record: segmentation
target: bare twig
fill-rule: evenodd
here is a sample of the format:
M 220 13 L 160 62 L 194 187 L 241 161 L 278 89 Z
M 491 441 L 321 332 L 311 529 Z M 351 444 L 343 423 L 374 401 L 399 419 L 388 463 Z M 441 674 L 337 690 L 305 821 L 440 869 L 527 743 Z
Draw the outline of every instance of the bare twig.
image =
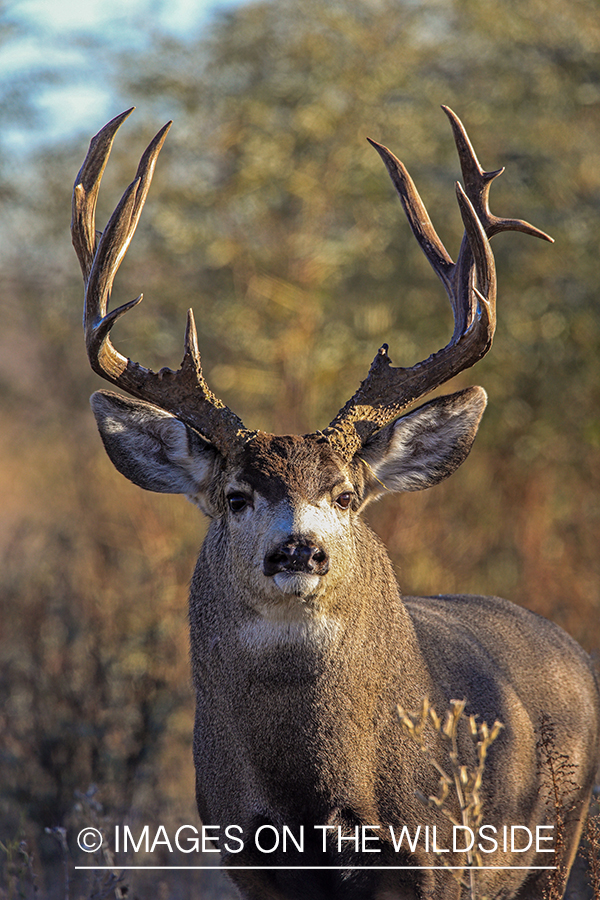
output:
M 398 712 L 402 726 L 408 736 L 415 740 L 439 775 L 439 786 L 437 795 L 428 797 L 417 791 L 415 793 L 424 804 L 441 811 L 453 825 L 461 825 L 475 832 L 483 822 L 481 790 L 487 754 L 490 746 L 497 738 L 504 725 L 497 720 L 491 728 L 484 722 L 478 723 L 475 716 L 465 717 L 466 700 L 452 700 L 443 722 L 425 697 L 419 713 L 415 714 L 408 713 L 399 705 Z M 467 719 L 469 733 L 476 744 L 477 764 L 472 768 L 460 763 L 458 741 L 459 726 L 463 719 Z M 451 771 L 450 776 L 435 757 L 424 736 L 425 727 L 428 723 L 448 746 Z M 478 850 L 466 850 L 469 880 L 467 884 L 459 875 L 460 884 L 468 889 L 470 900 L 476 899 L 475 871 L 473 867 L 483 865 Z M 449 805 L 448 800 L 452 786 L 460 811 L 461 820 L 458 822 Z

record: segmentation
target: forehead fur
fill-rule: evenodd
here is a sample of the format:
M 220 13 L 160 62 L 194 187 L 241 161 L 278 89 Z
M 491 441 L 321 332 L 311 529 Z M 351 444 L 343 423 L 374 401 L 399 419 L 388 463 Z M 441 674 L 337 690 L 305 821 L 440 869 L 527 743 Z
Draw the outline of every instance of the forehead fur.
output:
M 280 500 L 292 493 L 300 493 L 309 500 L 317 500 L 339 483 L 344 481 L 349 474 L 343 461 L 334 451 L 324 438 L 317 435 L 285 435 L 281 436 L 258 433 L 243 449 L 239 460 L 238 477 L 258 492 L 275 500 Z

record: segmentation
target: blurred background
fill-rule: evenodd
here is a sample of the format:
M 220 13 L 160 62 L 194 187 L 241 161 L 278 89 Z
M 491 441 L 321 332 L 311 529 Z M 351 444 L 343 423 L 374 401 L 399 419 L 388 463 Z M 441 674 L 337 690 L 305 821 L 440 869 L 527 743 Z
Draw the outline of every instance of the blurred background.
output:
M 82 282 L 69 234 L 71 189 L 92 134 L 127 106 L 138 108 L 119 133 L 99 198 L 98 227 L 102 228 L 155 131 L 168 119 L 174 120 L 136 237 L 116 281 L 115 306 L 144 292 L 144 302 L 116 326 L 113 339 L 120 351 L 154 369 L 181 361 L 186 309 L 194 306 L 208 384 L 251 426 L 282 433 L 311 431 L 326 425 L 365 375 L 378 347 L 386 340 L 395 365 L 410 365 L 447 343 L 453 322 L 443 290 L 415 242 L 381 161 L 365 137 L 385 143 L 405 162 L 451 255 L 456 255 L 463 231 L 453 189 L 460 170 L 443 102 L 463 118 L 484 169 L 507 168 L 491 190 L 493 212 L 525 218 L 555 237 L 553 246 L 516 233 L 494 239 L 499 278 L 498 329 L 492 353 L 447 388 L 483 384 L 491 398 L 472 455 L 451 479 L 429 492 L 389 498 L 370 509 L 369 519 L 390 550 L 404 593 L 476 592 L 503 595 L 558 622 L 593 654 L 600 648 L 600 252 L 600 22 L 596 0 L 292 0 L 215 4 L 153 0 L 98 5 L 24 1 L 0 4 L 0 870 L 0 896 L 22 896 L 34 875 L 40 896 L 64 896 L 62 866 L 78 821 L 129 822 L 195 822 L 191 752 L 193 705 L 188 666 L 187 589 L 205 524 L 186 500 L 144 493 L 119 476 L 104 453 L 88 406 L 89 395 L 102 384 L 87 366 L 81 331 Z M 153 875 L 153 895 L 163 897 L 193 897 L 231 896 L 213 877 L 181 874 L 175 883 Z M 126 896 L 105 879 L 94 896 Z M 131 873 L 129 897 L 142 891 Z

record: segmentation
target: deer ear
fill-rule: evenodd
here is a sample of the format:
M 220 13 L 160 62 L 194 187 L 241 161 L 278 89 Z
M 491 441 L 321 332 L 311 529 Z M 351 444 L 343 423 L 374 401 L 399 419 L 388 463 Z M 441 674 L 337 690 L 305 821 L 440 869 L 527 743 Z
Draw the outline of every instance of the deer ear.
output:
M 202 499 L 216 473 L 221 456 L 212 445 L 174 416 L 146 402 L 127 399 L 111 392 L 99 391 L 93 394 L 90 401 L 106 451 L 118 471 L 135 484 L 147 490 L 165 493 L 180 493 L 188 495 L 206 512 Z
M 417 491 L 433 486 L 452 474 L 466 458 L 472 446 L 487 400 L 486 392 L 481 387 L 471 387 L 453 394 L 437 398 L 384 427 L 369 440 L 358 455 L 367 465 L 371 473 L 370 500 L 386 491 Z

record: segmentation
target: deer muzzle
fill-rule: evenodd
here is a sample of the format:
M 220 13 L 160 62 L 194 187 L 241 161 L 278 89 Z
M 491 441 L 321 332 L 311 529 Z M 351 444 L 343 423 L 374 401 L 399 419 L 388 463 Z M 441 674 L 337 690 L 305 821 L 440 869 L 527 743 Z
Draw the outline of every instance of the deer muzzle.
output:
M 326 574 L 329 569 L 329 558 L 324 549 L 313 543 L 305 540 L 290 538 L 265 555 L 263 563 L 263 573 L 267 576 L 274 576 L 280 573 L 297 573 L 321 576 Z

